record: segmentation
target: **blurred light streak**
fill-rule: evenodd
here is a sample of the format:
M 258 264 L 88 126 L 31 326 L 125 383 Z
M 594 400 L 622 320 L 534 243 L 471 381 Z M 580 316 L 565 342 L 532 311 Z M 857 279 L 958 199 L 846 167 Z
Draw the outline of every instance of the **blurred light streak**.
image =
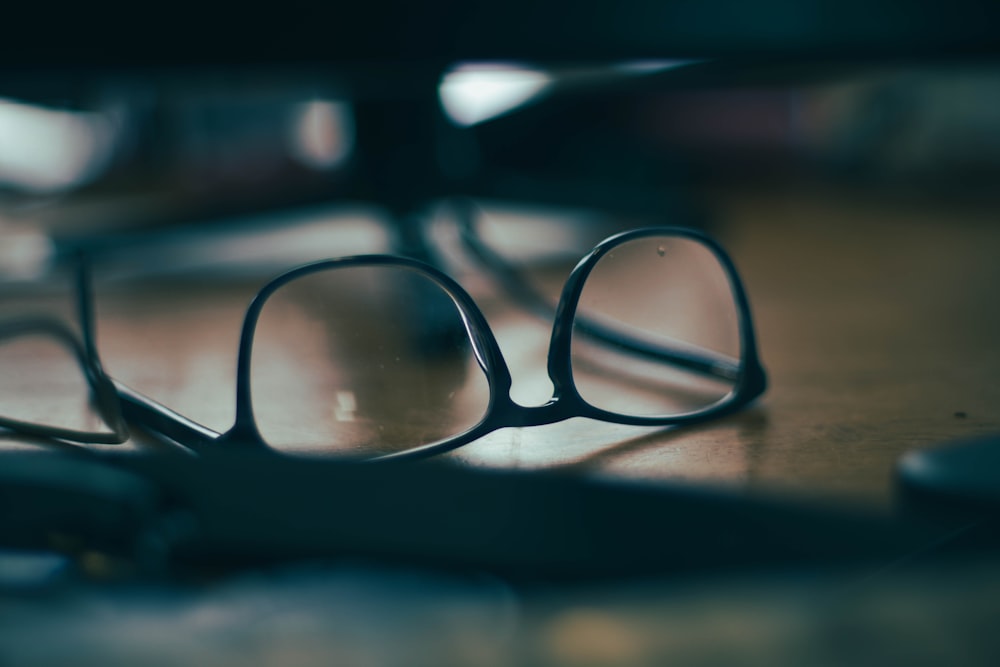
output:
M 114 148 L 115 124 L 108 115 L 56 110 L 0 98 L 0 182 L 33 193 L 51 193 L 82 185 L 97 176 L 108 163 Z
M 653 60 L 643 60 L 627 61 L 617 64 L 615 68 L 624 73 L 638 75 L 654 74 L 694 64 L 704 62 L 704 60 L 694 59 L 657 59 Z
M 452 121 L 461 126 L 470 126 L 513 110 L 543 93 L 553 81 L 552 76 L 540 70 L 521 65 L 496 63 L 482 64 L 466 63 L 457 66 L 444 75 L 439 86 L 439 95 L 443 108 Z

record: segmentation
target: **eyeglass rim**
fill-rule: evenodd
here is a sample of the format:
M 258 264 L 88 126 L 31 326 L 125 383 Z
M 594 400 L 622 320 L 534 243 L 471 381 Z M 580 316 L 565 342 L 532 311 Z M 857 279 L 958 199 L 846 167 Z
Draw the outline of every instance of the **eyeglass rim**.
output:
M 367 254 L 318 261 L 296 267 L 273 278 L 258 291 L 248 307 L 242 324 L 239 344 L 236 375 L 236 413 L 233 427 L 223 435 L 227 439 L 251 438 L 260 443 L 267 444 L 257 425 L 253 410 L 251 372 L 252 349 L 257 324 L 263 308 L 270 296 L 287 284 L 308 275 L 329 270 L 359 267 L 390 266 L 404 268 L 426 276 L 441 286 L 456 303 L 470 339 L 477 360 L 486 375 L 489 386 L 489 401 L 484 418 L 470 430 L 476 430 L 494 409 L 497 395 L 508 395 L 512 384 L 512 377 L 494 334 L 480 308 L 460 284 L 441 270 L 420 260 L 403 256 L 380 254 Z
M 571 395 L 590 409 L 594 418 L 641 426 L 671 425 L 710 419 L 736 410 L 750 403 L 767 389 L 767 376 L 760 359 L 749 299 L 743 282 L 732 258 L 718 241 L 703 231 L 686 227 L 662 226 L 638 228 L 617 233 L 600 242 L 578 262 L 565 283 L 557 305 L 549 348 L 549 376 L 555 384 L 557 377 L 568 381 L 555 388 L 557 394 Z M 657 236 L 664 236 L 687 239 L 700 244 L 711 252 L 724 271 L 736 306 L 740 346 L 739 376 L 732 390 L 713 403 L 688 413 L 666 416 L 638 416 L 606 410 L 593 405 L 583 398 L 573 377 L 571 343 L 575 321 L 584 286 L 593 270 L 610 251 L 632 241 Z

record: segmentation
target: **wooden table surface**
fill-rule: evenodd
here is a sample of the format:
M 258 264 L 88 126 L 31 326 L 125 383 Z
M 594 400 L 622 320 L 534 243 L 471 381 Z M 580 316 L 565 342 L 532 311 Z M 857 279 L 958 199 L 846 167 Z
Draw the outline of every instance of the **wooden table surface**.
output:
M 757 404 L 737 415 L 698 426 L 661 430 L 573 421 L 544 427 L 502 430 L 447 455 L 470 465 L 520 469 L 562 468 L 617 477 L 720 483 L 754 491 L 788 492 L 883 510 L 892 506 L 892 470 L 900 455 L 911 449 L 1000 430 L 1000 353 L 1000 311 L 995 286 L 1000 283 L 1000 228 L 995 219 L 999 205 L 804 184 L 779 188 L 726 188 L 704 194 L 713 232 L 732 255 L 745 281 L 757 326 L 761 355 L 770 375 L 770 388 Z M 98 343 L 111 375 L 206 425 L 223 431 L 232 422 L 236 340 L 248 296 L 275 270 L 267 267 L 243 280 L 201 277 L 97 283 Z M 550 324 L 529 317 L 473 273 L 456 272 L 490 317 L 514 376 L 515 395 L 532 402 L 548 397 L 543 368 Z M 38 356 L 11 348 L 4 359 L 9 369 L 1 398 L 7 412 L 53 411 L 58 391 L 78 395 L 57 372 L 66 365 L 43 366 Z M 47 310 L 69 314 L 70 293 L 65 280 L 61 293 L 20 292 L 16 286 L 5 287 L 2 299 L 5 314 Z M 35 385 L 49 400 L 36 402 Z

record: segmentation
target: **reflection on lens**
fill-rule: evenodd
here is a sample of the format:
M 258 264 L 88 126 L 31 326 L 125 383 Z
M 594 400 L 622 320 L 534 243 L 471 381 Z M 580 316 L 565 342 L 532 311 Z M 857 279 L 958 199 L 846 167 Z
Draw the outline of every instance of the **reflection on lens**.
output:
M 329 269 L 304 276 L 280 288 L 265 302 L 256 331 L 251 364 L 251 387 L 255 419 L 266 442 L 277 449 L 297 453 L 343 453 L 368 456 L 404 450 L 459 435 L 480 423 L 488 408 L 489 389 L 485 371 L 479 366 L 460 310 L 441 286 L 421 272 L 394 266 L 365 266 Z
M 571 348 L 573 376 L 582 398 L 597 408 L 634 416 L 673 416 L 700 411 L 725 399 L 735 388 L 741 357 L 738 313 L 725 270 L 711 250 L 698 241 L 676 236 L 656 236 L 634 239 L 617 246 L 600 259 L 585 282 L 574 323 Z

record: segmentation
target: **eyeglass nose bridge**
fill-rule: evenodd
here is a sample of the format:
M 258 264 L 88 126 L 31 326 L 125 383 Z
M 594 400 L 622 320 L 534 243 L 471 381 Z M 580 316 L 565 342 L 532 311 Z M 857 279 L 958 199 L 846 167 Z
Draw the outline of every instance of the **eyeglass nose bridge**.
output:
M 508 382 L 501 388 L 494 387 L 494 391 L 500 390 L 491 409 L 491 420 L 500 427 L 508 427 L 515 428 L 541 426 L 560 422 L 584 414 L 580 404 L 582 401 L 571 388 L 568 392 L 561 387 L 565 383 L 553 380 L 554 390 L 552 395 L 543 403 L 536 405 L 525 405 L 517 401 L 511 394 L 512 383 Z

